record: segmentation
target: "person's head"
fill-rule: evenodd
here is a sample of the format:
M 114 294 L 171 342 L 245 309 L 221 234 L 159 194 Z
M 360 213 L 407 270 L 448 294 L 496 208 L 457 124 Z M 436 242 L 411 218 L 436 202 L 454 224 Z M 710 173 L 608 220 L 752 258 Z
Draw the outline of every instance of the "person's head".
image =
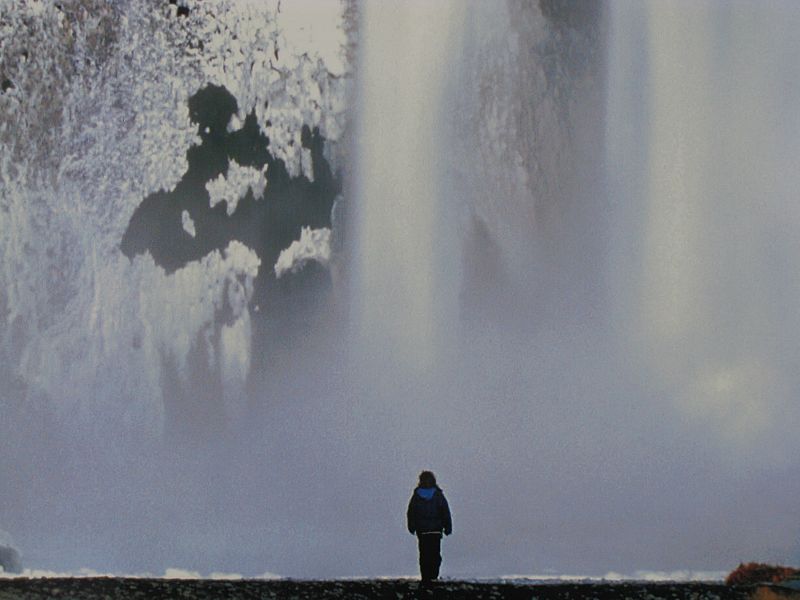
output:
M 424 488 L 436 487 L 436 479 L 434 473 L 426 470 L 421 472 L 419 476 L 419 487 Z

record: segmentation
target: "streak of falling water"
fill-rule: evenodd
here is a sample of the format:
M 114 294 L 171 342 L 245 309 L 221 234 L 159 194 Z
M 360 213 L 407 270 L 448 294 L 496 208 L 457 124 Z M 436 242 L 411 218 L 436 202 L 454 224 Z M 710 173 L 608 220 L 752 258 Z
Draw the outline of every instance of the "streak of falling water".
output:
M 362 41 L 357 132 L 357 171 L 354 185 L 357 202 L 355 285 L 354 297 L 357 347 L 368 356 L 381 356 L 419 373 L 430 369 L 439 351 L 450 318 L 456 313 L 454 286 L 445 285 L 452 261 L 443 206 L 447 206 L 443 172 L 445 106 L 442 101 L 450 62 L 457 46 L 453 41 L 466 6 L 460 1 L 364 2 L 362 9 Z
M 800 7 L 795 3 L 645 3 L 620 1 L 611 4 L 608 117 L 608 157 L 615 204 L 616 253 L 611 258 L 619 314 L 633 343 L 641 344 L 658 380 L 688 421 L 710 428 L 731 446 L 757 460 L 781 460 L 791 454 L 791 444 L 780 442 L 784 420 L 777 415 L 796 414 L 797 362 L 800 358 L 793 342 L 800 324 L 795 307 L 800 294 L 800 277 L 792 264 L 800 252 L 796 231 L 800 220 L 796 195 L 800 180 L 792 162 L 800 153 L 800 116 L 796 108 L 800 99 L 797 28 L 800 23 Z

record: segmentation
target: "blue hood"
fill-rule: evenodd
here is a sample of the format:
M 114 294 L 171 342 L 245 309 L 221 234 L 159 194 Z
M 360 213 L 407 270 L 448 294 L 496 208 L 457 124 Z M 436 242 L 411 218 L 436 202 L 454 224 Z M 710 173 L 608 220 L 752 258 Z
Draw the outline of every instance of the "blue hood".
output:
M 436 487 L 430 487 L 428 488 L 417 488 L 416 491 L 417 495 L 426 500 L 430 500 L 433 496 L 436 490 Z

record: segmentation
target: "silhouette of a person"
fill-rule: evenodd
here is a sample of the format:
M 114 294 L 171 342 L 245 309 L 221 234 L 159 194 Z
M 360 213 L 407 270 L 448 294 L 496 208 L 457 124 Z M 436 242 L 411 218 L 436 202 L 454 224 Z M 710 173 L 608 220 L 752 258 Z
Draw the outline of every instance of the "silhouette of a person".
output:
M 438 487 L 434 474 L 430 471 L 422 471 L 419 476 L 419 482 L 413 493 L 408 505 L 407 514 L 407 526 L 410 533 L 418 537 L 420 575 L 423 582 L 428 582 L 438 579 L 441 560 L 441 545 L 442 533 L 449 536 L 452 532 L 452 522 L 449 506 L 442 490 Z

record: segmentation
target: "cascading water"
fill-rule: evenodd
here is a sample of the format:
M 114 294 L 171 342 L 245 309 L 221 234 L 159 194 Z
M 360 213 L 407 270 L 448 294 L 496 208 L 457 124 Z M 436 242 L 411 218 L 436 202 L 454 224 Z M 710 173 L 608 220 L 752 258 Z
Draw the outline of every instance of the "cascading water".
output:
M 718 564 L 733 564 L 744 554 L 788 563 L 797 558 L 797 525 L 781 498 L 796 496 L 796 424 L 800 415 L 797 402 L 797 300 L 800 296 L 800 281 L 792 259 L 800 254 L 796 193 L 800 176 L 791 161 L 800 153 L 800 88 L 797 61 L 800 8 L 795 4 L 620 2 L 610 3 L 607 127 L 607 156 L 614 228 L 609 276 L 617 334 L 635 369 L 648 377 L 646 402 L 667 407 L 669 417 L 680 423 L 669 437 L 668 455 L 685 469 L 684 486 L 694 501 L 674 503 L 689 521 L 704 522 L 705 540 L 683 531 L 683 547 L 710 547 Z M 708 491 L 712 485 L 735 500 L 724 502 Z M 675 459 L 689 446 L 698 449 L 694 456 Z
M 358 170 L 360 220 L 356 318 L 363 331 L 374 333 L 368 352 L 384 344 L 448 366 L 436 371 L 436 393 L 415 384 L 374 394 L 369 400 L 391 409 L 406 464 L 432 456 L 454 479 L 454 491 L 468 497 L 481 491 L 465 481 L 467 470 L 523 513 L 530 504 L 541 514 L 562 515 L 561 522 L 529 515 L 508 528 L 495 520 L 483 538 L 516 544 L 537 561 L 575 565 L 579 569 L 615 569 L 614 560 L 644 568 L 725 567 L 746 551 L 775 559 L 792 553 L 794 527 L 782 499 L 763 509 L 755 499 L 766 482 L 791 498 L 797 487 L 784 477 L 796 469 L 788 459 L 797 447 L 781 415 L 797 418 L 789 399 L 797 385 L 791 339 L 797 321 L 788 307 L 799 291 L 785 258 L 797 254 L 787 225 L 797 218 L 789 200 L 797 178 L 785 166 L 797 149 L 797 119 L 788 109 L 797 94 L 791 59 L 797 8 L 714 4 L 609 3 L 607 31 L 592 3 L 541 2 L 529 10 L 514 1 L 498 6 L 468 2 L 459 58 L 452 57 L 444 96 L 434 91 L 425 111 L 445 110 L 454 137 L 411 139 L 417 153 L 436 152 L 456 136 L 461 142 L 448 148 L 449 168 L 425 173 L 426 192 L 454 180 L 467 181 L 457 207 L 456 247 L 463 255 L 458 281 L 430 281 L 442 241 L 430 233 L 438 218 L 430 203 L 409 204 L 380 189 L 381 183 L 415 178 L 414 164 L 395 160 L 390 148 L 362 134 Z M 453 284 L 459 294 L 456 344 L 431 352 L 432 290 L 453 296 Z M 426 271 L 414 282 L 397 250 L 385 252 L 380 235 L 393 224 L 426 216 L 394 236 Z M 363 89 L 391 90 L 373 64 L 367 19 Z M 405 109 L 371 115 L 364 106 L 365 127 L 403 129 Z M 375 268 L 391 293 L 369 299 L 366 273 Z M 611 542 L 617 559 L 605 562 L 597 557 Z M 736 526 L 757 513 L 756 525 Z M 758 474 L 743 480 L 740 469 Z M 502 552 L 488 541 L 487 553 Z M 530 541 L 548 540 L 546 550 Z
M 519 573 L 636 574 L 637 569 L 725 569 L 742 559 L 790 561 L 797 556 L 797 370 L 798 226 L 796 156 L 800 155 L 800 80 L 796 58 L 797 4 L 473 0 L 347 3 L 349 14 L 361 12 L 353 132 L 343 136 L 350 71 L 342 62 L 342 4 L 213 0 L 172 3 L 79 1 L 55 4 L 10 0 L 0 23 L 0 344 L 0 524 L 39 567 L 161 573 L 167 567 L 313 577 L 414 573 L 415 549 L 402 524 L 406 496 L 420 468 L 434 468 L 452 504 L 455 534 L 444 543 L 446 575 L 472 577 Z M 339 204 L 356 227 L 327 230 L 336 184 L 333 170 L 355 162 Z M 346 311 L 319 305 L 349 297 L 352 333 L 329 321 Z M 324 268 L 353 275 L 346 295 Z M 171 433 L 194 420 L 184 440 Z
M 378 354 L 419 372 L 432 369 L 442 353 L 442 338 L 457 311 L 452 290 L 441 284 L 457 253 L 449 250 L 446 241 L 453 238 L 446 208 L 452 189 L 446 184 L 446 133 L 448 110 L 444 97 L 450 68 L 457 59 L 459 31 L 467 5 L 451 0 L 439 2 L 369 2 L 363 4 L 361 54 L 355 155 L 358 162 L 353 189 L 356 198 L 357 252 L 355 257 L 354 322 L 357 344 L 366 356 Z
M 259 443 L 268 433 L 269 419 L 250 445 L 242 413 L 252 422 L 254 407 L 271 407 L 290 394 L 264 389 L 290 368 L 291 340 L 306 339 L 314 321 L 308 315 L 310 280 L 327 281 L 323 266 L 293 273 L 329 251 L 327 231 L 335 187 L 336 139 L 342 134 L 348 69 L 344 56 L 344 7 L 338 3 L 264 2 L 95 2 L 46 3 L 11 0 L 0 5 L 0 451 L 0 526 L 13 535 L 26 566 L 62 570 L 89 567 L 111 571 L 163 573 L 166 567 L 216 563 L 255 574 L 266 570 L 264 503 L 278 504 Z M 305 236 L 322 241 L 292 251 Z M 279 256 L 286 272 L 279 281 L 274 267 Z
M 786 459 L 795 446 L 784 444 L 780 415 L 797 415 L 793 391 L 798 385 L 793 365 L 799 358 L 792 342 L 798 323 L 793 303 L 800 293 L 800 279 L 788 261 L 800 251 L 794 230 L 799 219 L 795 198 L 799 178 L 789 159 L 800 152 L 800 119 L 793 107 L 800 97 L 795 56 L 800 9 L 792 3 L 761 5 L 704 3 L 694 6 L 654 3 L 613 3 L 608 108 L 609 170 L 617 203 L 618 240 L 619 292 L 630 339 L 645 344 L 653 366 L 684 412 L 737 447 L 767 460 Z M 766 435 L 772 439 L 769 450 L 760 447 Z

